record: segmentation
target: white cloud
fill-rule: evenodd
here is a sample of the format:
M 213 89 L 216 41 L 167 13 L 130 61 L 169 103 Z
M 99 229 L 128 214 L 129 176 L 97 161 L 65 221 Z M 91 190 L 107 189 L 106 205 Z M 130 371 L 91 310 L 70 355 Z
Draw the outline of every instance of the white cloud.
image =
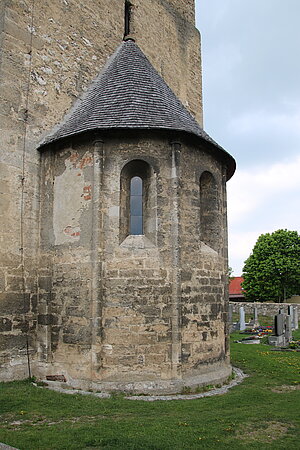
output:
M 262 234 L 260 231 L 256 230 L 255 231 L 235 232 L 229 232 L 229 265 L 233 268 L 235 276 L 240 276 L 242 272 L 244 262 L 250 254 L 259 235 Z
M 279 229 L 284 228 L 300 231 L 300 210 L 299 206 L 300 190 L 300 156 L 292 160 L 274 164 L 270 166 L 261 166 L 254 170 L 240 170 L 228 184 L 228 213 L 229 235 L 229 263 L 234 270 L 236 276 L 241 274 L 244 262 L 250 254 L 259 235 Z
M 237 67 L 243 60 L 241 50 L 237 44 L 233 42 L 228 43 L 220 42 L 207 57 L 207 65 L 205 68 L 207 83 L 213 85 L 222 81 L 218 86 L 223 90 L 228 90 L 229 86 L 233 86 L 233 74 Z M 222 75 L 216 68 L 216 61 L 218 61 L 218 66 L 222 66 Z M 227 56 L 230 55 L 230 58 Z
M 211 136 L 236 157 L 238 166 L 237 172 L 227 185 L 228 191 L 229 244 L 230 264 L 238 276 L 241 272 L 244 260 L 248 257 L 259 235 L 282 228 L 300 231 L 300 156 L 300 86 L 299 82 L 300 58 L 295 57 L 298 51 L 300 35 L 299 19 L 300 0 L 291 0 L 284 2 L 280 0 L 196 0 L 198 24 L 202 35 L 204 119 L 205 125 Z
M 298 191 L 300 197 L 300 156 L 299 156 L 290 161 L 285 161 L 268 166 L 261 166 L 256 169 L 252 167 L 251 170 L 238 170 L 231 181 L 228 184 L 228 214 L 230 225 L 248 220 L 250 215 L 252 216 L 259 207 L 265 203 L 267 209 L 272 207 L 272 203 L 276 204 L 276 195 L 286 193 L 286 202 L 289 202 L 289 191 L 293 192 Z
M 244 134 L 245 135 L 255 133 L 257 136 L 262 134 L 267 135 L 265 134 L 277 135 L 277 133 L 290 135 L 291 134 L 300 136 L 300 108 L 293 111 L 284 111 L 272 113 L 267 110 L 250 111 L 233 118 L 228 123 L 228 131 L 234 135 Z

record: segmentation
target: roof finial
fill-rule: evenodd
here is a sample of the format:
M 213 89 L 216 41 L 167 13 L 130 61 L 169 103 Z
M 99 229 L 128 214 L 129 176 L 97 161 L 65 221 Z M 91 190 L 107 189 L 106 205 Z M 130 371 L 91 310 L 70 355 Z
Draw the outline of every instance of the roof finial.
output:
M 132 13 L 132 5 L 129 0 L 125 0 L 124 11 L 124 41 L 130 34 L 131 23 Z
M 127 42 L 128 41 L 136 42 L 135 41 L 135 40 L 132 36 L 128 35 L 130 36 L 124 36 L 123 41 Z

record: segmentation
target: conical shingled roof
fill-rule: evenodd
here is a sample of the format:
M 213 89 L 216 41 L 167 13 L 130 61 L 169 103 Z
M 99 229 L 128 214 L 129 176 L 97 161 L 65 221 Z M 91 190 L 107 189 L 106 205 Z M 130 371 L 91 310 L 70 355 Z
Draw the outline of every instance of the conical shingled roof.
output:
M 92 130 L 127 129 L 162 129 L 187 132 L 197 136 L 213 145 L 225 158 L 230 167 L 228 177 L 233 174 L 235 167 L 234 159 L 207 134 L 199 125 L 168 86 L 133 40 L 128 40 L 121 44 L 87 91 L 76 103 L 61 123 L 39 145 L 40 149 L 46 145 L 68 137 Z

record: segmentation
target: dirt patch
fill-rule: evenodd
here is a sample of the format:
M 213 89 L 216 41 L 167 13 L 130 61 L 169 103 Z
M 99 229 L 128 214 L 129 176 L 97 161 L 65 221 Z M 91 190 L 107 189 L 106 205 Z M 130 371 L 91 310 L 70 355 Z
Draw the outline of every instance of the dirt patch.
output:
M 272 389 L 271 388 L 272 392 L 277 393 L 283 393 L 300 390 L 300 384 L 296 384 L 298 385 L 284 385 L 276 387 Z
M 288 432 L 292 425 L 274 421 L 266 422 L 254 423 L 245 425 L 237 438 L 240 440 L 250 441 L 254 441 L 263 443 L 267 443 L 278 439 Z
M 74 424 L 79 422 L 90 423 L 95 422 L 100 419 L 107 419 L 107 417 L 102 415 L 95 416 L 83 416 L 70 418 L 66 418 L 54 421 L 51 420 L 44 417 L 39 416 L 29 419 L 12 420 L 8 418 L 1 423 L 0 428 L 4 428 L 13 429 L 17 430 L 18 429 L 25 425 L 36 426 L 46 425 L 49 426 L 57 425 L 63 423 L 67 423 Z

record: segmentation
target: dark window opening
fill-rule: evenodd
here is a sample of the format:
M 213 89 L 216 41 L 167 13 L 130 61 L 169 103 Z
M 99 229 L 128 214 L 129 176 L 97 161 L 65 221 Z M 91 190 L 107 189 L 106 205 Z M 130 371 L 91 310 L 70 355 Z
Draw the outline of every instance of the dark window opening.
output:
M 124 27 L 124 37 L 130 35 L 131 16 L 132 10 L 132 6 L 130 2 L 126 0 L 125 3 L 125 8 Z
M 130 235 L 143 235 L 143 182 L 141 178 L 135 175 L 131 180 L 130 185 Z
M 120 236 L 120 244 L 130 235 L 143 235 L 153 243 L 156 243 L 157 227 L 157 198 L 156 175 L 151 166 L 146 161 L 135 159 L 127 163 L 123 168 L 120 175 Z

